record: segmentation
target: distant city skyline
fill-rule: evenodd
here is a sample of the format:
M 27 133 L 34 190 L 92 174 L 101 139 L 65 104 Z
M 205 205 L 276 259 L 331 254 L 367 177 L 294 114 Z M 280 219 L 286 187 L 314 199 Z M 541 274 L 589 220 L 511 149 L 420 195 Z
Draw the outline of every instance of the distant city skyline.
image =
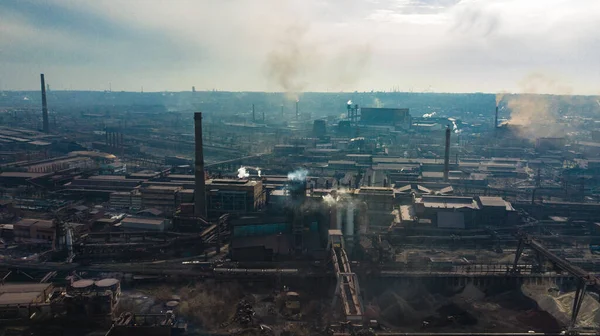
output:
M 365 0 L 347 1 L 335 0 L 279 1 L 257 0 L 217 1 L 101 0 L 97 1 L 33 0 L 0 2 L 0 90 L 39 90 L 39 74 L 44 73 L 52 90 L 104 90 L 146 92 L 203 90 L 291 92 L 411 91 L 418 92 L 496 92 L 600 95 L 600 39 L 595 31 L 600 18 L 600 0 Z

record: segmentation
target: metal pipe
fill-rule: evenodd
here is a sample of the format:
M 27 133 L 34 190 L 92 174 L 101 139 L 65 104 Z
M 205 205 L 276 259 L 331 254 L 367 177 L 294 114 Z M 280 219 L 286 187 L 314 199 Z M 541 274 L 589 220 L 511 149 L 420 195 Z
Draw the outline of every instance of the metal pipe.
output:
M 48 111 L 47 107 L 46 88 L 44 74 L 40 74 L 41 84 L 42 102 L 43 124 L 43 132 L 45 133 L 49 133 L 49 128 Z
M 197 111 L 194 115 L 195 135 L 195 208 L 194 206 L 195 215 L 205 218 L 207 215 L 206 204 L 204 162 L 203 152 L 202 129 L 202 113 Z

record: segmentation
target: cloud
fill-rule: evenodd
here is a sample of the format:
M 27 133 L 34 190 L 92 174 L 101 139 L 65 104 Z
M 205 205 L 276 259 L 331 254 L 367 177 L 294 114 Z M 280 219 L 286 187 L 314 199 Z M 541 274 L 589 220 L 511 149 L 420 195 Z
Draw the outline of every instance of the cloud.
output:
M 600 40 L 595 32 L 600 17 L 600 2 L 593 0 L 558 0 L 536 1 L 508 0 L 388 0 L 371 1 L 309 0 L 272 1 L 267 0 L 207 1 L 178 0 L 169 2 L 138 0 L 62 0 L 28 1 L 0 1 L 0 76 L 3 88 L 36 89 L 39 72 L 46 72 L 56 88 L 104 89 L 110 80 L 117 89 L 138 90 L 142 84 L 146 90 L 188 90 L 193 84 L 199 89 L 260 90 L 375 90 L 396 87 L 402 90 L 430 87 L 437 91 L 519 91 L 518 80 L 536 69 L 551 69 L 568 78 L 576 93 L 599 92 L 600 74 L 594 68 L 600 55 Z M 265 70 L 267 63 L 294 48 L 281 42 L 287 31 L 294 26 L 306 27 L 298 37 L 303 48 L 298 63 L 289 69 L 296 74 L 291 79 Z

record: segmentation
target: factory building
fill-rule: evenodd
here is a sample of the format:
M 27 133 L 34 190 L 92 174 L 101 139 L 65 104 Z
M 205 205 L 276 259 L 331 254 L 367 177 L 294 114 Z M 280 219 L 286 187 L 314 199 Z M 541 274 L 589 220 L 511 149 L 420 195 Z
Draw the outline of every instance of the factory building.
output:
M 565 148 L 566 142 L 566 138 L 562 137 L 544 137 L 542 138 L 537 138 L 535 144 L 535 148 L 538 153 L 544 153 L 548 151 L 552 151 L 561 150 Z
M 0 285 L 0 320 L 6 320 L 30 317 L 28 308 L 32 305 L 42 304 L 46 302 L 53 290 L 53 286 L 51 284 L 39 283 L 29 283 L 25 284 L 4 284 Z
M 293 243 L 291 235 L 292 229 L 291 223 L 284 217 L 244 216 L 231 221 L 232 230 L 231 243 L 230 242 L 232 259 L 237 261 L 254 260 L 267 261 L 277 259 L 285 258 L 293 254 Z
M 56 233 L 56 226 L 52 220 L 30 219 L 22 219 L 13 225 L 15 240 L 20 241 L 36 241 L 41 243 L 44 242 L 50 243 L 54 241 Z
M 148 185 L 142 187 L 140 190 L 141 194 L 142 208 L 155 208 L 160 210 L 167 214 L 172 214 L 175 210 L 177 205 L 178 193 L 183 188 L 179 186 L 159 185 Z
M 206 180 L 207 210 L 210 217 L 217 217 L 225 213 L 234 214 L 240 214 L 258 211 L 262 209 L 266 201 L 266 193 L 263 187 L 262 181 L 250 180 L 238 180 L 218 179 Z
M 362 107 L 360 110 L 360 120 L 362 124 L 369 125 L 379 125 L 394 126 L 398 128 L 406 129 L 410 128 L 411 120 L 409 109 L 405 108 L 382 108 Z
M 355 199 L 360 202 L 358 204 L 359 213 L 366 218 L 361 219 L 362 224 L 365 228 L 361 231 L 367 232 L 367 230 L 376 231 L 385 231 L 395 221 L 396 217 L 394 213 L 395 197 L 393 188 L 387 187 L 362 187 L 355 191 Z
M 518 220 L 518 214 L 511 204 L 499 197 L 470 197 L 425 195 L 414 200 L 414 213 L 421 220 L 420 224 L 427 225 L 429 224 L 437 228 L 450 229 L 472 229 L 483 228 L 489 226 L 504 226 L 508 227 L 516 225 Z M 405 210 L 412 214 L 413 210 Z
M 120 227 L 124 230 L 133 231 L 131 230 L 145 231 L 158 232 L 162 232 L 166 230 L 169 226 L 169 220 L 164 218 L 151 218 L 136 216 L 130 216 L 124 218 L 120 223 Z

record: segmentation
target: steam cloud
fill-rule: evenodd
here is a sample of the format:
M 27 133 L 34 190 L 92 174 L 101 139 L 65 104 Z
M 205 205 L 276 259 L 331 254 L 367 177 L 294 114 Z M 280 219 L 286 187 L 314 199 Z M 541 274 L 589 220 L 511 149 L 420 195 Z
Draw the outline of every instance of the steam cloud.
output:
M 287 178 L 291 181 L 305 181 L 308 174 L 308 170 L 304 169 L 299 169 L 295 171 L 288 173 Z
M 333 89 L 339 89 L 344 86 L 352 86 L 359 80 L 364 69 L 370 61 L 371 49 L 368 44 L 362 44 L 342 46 L 333 46 L 329 43 L 326 47 L 335 49 L 324 50 L 323 45 L 311 40 L 308 35 L 308 26 L 302 25 L 292 25 L 283 32 L 283 36 L 275 48 L 267 54 L 266 61 L 267 77 L 284 91 L 289 101 L 297 101 L 300 95 L 311 82 L 324 83 Z
M 240 179 L 249 177 L 250 174 L 249 173 L 245 167 L 240 167 L 238 170 L 238 178 L 240 178 Z
M 421 117 L 425 118 L 429 118 L 433 117 L 436 113 L 437 112 L 433 112 L 431 113 L 422 114 L 424 115 Z
M 457 134 L 461 132 L 458 127 L 456 123 L 456 119 L 452 118 L 448 118 L 448 120 L 452 122 L 453 126 L 453 132 Z
M 379 108 L 383 108 L 384 106 L 384 105 L 379 98 L 375 97 L 373 101 L 373 103 L 374 107 Z
M 257 173 L 258 177 L 261 177 L 261 169 L 257 167 L 253 167 L 243 166 L 238 169 L 238 178 L 242 179 L 250 176 L 250 174 L 248 170 L 249 169 L 255 170 Z

